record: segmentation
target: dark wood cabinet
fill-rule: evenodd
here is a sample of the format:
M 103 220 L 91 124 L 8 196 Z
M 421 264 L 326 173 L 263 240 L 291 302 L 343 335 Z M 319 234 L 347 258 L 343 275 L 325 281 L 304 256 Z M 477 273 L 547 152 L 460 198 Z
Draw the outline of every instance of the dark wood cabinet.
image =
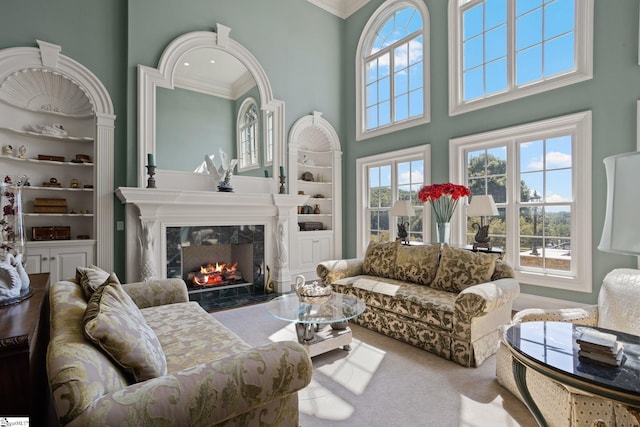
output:
M 48 299 L 49 273 L 29 275 L 33 292 L 31 297 L 19 303 L 0 308 L 0 416 L 29 416 L 31 425 L 45 425 L 49 404 L 49 395 L 46 374 L 46 352 L 49 340 L 49 303 Z

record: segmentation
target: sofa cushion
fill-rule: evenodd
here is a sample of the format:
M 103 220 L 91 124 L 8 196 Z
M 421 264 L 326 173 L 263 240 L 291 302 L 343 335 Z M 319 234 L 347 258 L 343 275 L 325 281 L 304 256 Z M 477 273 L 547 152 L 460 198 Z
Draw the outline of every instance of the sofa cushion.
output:
M 445 244 L 441 250 L 440 262 L 436 276 L 431 286 L 435 288 L 451 292 L 459 292 L 471 286 L 490 281 L 495 268 L 495 263 L 499 256 L 498 254 L 488 254 L 469 251 L 464 249 L 454 248 Z
M 365 275 L 359 275 L 345 278 L 335 281 L 332 286 L 336 292 L 353 295 L 362 300 L 366 305 L 368 310 L 372 307 L 378 308 L 384 311 L 396 313 L 425 323 L 441 330 L 451 331 L 453 327 L 453 317 L 455 302 L 457 295 L 430 287 L 398 280 Z
M 407 246 L 400 246 L 397 251 L 396 266 L 396 279 L 416 283 L 422 285 L 429 285 L 434 279 L 436 275 L 440 250 L 440 244 L 433 245 Z
M 364 274 L 395 279 L 396 259 L 398 248 L 401 241 L 397 240 L 393 242 L 372 242 L 368 245 L 364 260 L 363 269 Z
M 84 317 L 84 331 L 87 338 L 98 346 L 126 371 L 133 375 L 134 379 L 139 382 L 167 374 L 167 362 L 163 351 L 156 335 L 146 322 L 139 309 L 124 290 L 120 284 L 107 282 L 96 289 L 88 302 Z
M 251 347 L 209 314 L 196 302 L 185 302 L 145 308 L 140 310 L 150 328 L 156 333 L 166 357 L 168 373 L 174 373 L 199 364 L 220 359 L 249 350 Z
M 91 264 L 89 267 L 76 267 L 76 281 L 81 285 L 85 298 L 88 300 L 98 287 L 106 282 L 115 283 L 121 283 L 115 273 L 109 273 Z

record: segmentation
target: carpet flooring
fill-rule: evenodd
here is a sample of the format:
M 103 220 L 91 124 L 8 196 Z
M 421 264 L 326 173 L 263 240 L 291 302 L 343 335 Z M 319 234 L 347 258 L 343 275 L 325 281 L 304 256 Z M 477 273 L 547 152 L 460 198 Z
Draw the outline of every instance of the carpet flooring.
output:
M 332 426 L 402 427 L 425 426 L 450 427 L 536 426 L 535 420 L 524 405 L 509 392 L 498 384 L 495 378 L 495 356 L 488 359 L 478 368 L 466 368 L 408 345 L 352 324 L 353 338 L 351 352 L 337 349 L 313 358 L 314 372 L 311 384 L 299 393 L 301 427 Z M 251 306 L 216 312 L 212 315 L 248 343 L 254 346 L 282 340 L 295 340 L 295 330 L 291 324 L 274 318 L 267 313 L 263 303 Z

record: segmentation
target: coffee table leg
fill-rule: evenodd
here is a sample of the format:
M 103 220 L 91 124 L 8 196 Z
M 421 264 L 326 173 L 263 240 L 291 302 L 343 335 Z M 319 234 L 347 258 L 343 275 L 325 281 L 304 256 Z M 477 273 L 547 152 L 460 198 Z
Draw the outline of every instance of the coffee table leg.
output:
M 547 427 L 548 425 L 542 414 L 533 399 L 528 389 L 526 382 L 526 366 L 512 357 L 512 368 L 515 382 L 520 393 L 523 398 L 526 405 L 536 420 L 540 427 Z

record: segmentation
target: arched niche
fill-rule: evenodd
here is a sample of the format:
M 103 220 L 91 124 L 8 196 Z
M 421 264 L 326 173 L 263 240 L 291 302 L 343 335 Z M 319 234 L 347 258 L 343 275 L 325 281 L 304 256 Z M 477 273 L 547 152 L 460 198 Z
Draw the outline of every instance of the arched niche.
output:
M 113 271 L 114 238 L 113 233 L 114 158 L 113 153 L 115 115 L 111 99 L 105 87 L 93 73 L 81 64 L 61 53 L 61 46 L 37 40 L 38 47 L 17 47 L 0 50 L 0 85 L 6 91 L 3 95 L 4 102 L 14 100 L 14 104 L 26 110 L 35 110 L 32 100 L 37 98 L 39 103 L 56 106 L 64 110 L 68 110 L 67 114 L 87 114 L 95 117 L 94 161 L 94 228 L 96 244 L 96 264 L 106 271 Z M 13 87 L 9 80 L 13 78 L 21 79 L 20 88 Z M 58 77 L 58 83 L 53 82 L 52 76 Z M 63 90 L 55 84 L 63 84 Z
M 183 34 L 172 41 L 164 50 L 159 61 L 157 69 L 142 65 L 138 65 L 138 187 L 146 187 L 148 178 L 146 166 L 147 154 L 156 154 L 156 88 L 174 89 L 175 75 L 180 59 L 190 51 L 200 48 L 210 48 L 225 52 L 233 56 L 245 66 L 254 78 L 260 95 L 260 109 L 264 112 L 272 115 L 273 159 L 270 179 L 235 176 L 232 182 L 235 188 L 237 182 L 247 180 L 245 187 L 254 192 L 268 192 L 277 193 L 278 184 L 276 180 L 278 168 L 284 162 L 286 146 L 285 140 L 284 101 L 274 99 L 269 80 L 262 66 L 249 50 L 229 37 L 230 28 L 217 23 L 215 32 L 199 31 Z M 203 174 L 158 169 L 155 177 L 160 188 L 182 188 L 186 185 L 195 190 L 215 189 L 215 183 L 211 183 L 207 175 Z

